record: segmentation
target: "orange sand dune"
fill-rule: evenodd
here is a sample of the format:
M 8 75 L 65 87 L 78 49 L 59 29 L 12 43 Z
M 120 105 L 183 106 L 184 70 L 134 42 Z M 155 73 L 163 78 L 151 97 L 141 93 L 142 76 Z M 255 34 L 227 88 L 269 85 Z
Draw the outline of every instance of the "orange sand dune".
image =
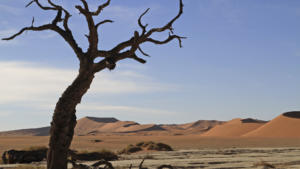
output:
M 178 125 L 184 129 L 199 128 L 205 129 L 214 127 L 214 126 L 225 123 L 221 121 L 211 120 L 198 120 L 198 121 L 190 123 L 188 123 L 180 125 Z
M 89 117 L 85 117 L 78 120 L 75 129 L 75 134 L 78 135 L 85 135 L 99 127 L 103 126 L 108 123 L 118 122 L 118 120 L 114 118 L 101 118 Z
M 237 118 L 220 125 L 215 126 L 215 127 L 203 134 L 202 135 L 202 136 L 211 137 L 238 137 L 243 135 L 260 127 L 266 123 L 263 121 L 256 120 L 250 119 L 243 119 Z
M 95 130 L 99 132 L 115 132 L 120 128 L 128 126 L 136 125 L 140 125 L 138 123 L 131 121 L 117 121 L 119 122 L 109 123 L 108 123 L 96 129 Z
M 300 138 L 300 111 L 296 111 L 294 112 L 288 112 L 281 115 L 277 117 L 263 126 L 259 128 L 244 135 L 242 136 L 245 137 L 251 137 L 270 138 Z
M 147 124 L 145 125 L 134 125 L 127 127 L 123 127 L 119 128 L 116 132 L 130 133 L 134 132 L 149 131 L 161 131 L 166 130 L 161 127 L 157 125 L 153 124 Z

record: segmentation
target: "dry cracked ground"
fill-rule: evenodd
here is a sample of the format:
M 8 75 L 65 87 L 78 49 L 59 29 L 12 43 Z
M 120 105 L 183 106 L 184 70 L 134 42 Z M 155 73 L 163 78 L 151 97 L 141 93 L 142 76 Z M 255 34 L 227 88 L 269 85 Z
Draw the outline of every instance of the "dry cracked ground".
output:
M 298 147 L 296 148 L 238 148 L 216 149 L 187 150 L 183 150 L 170 152 L 155 152 L 139 154 L 125 155 L 121 156 L 120 160 L 112 162 L 114 166 L 118 169 L 128 168 L 133 163 L 133 168 L 137 168 L 143 158 L 146 159 L 143 166 L 148 168 L 153 169 L 162 164 L 169 164 L 173 165 L 177 169 L 198 169 L 202 168 L 207 169 L 252 169 L 266 168 L 289 169 L 300 169 L 300 148 Z M 0 166 L 0 168 L 16 168 L 16 165 L 5 165 Z M 42 168 L 45 166 L 45 162 L 41 163 L 33 164 L 30 166 L 41 166 L 38 168 Z M 89 162 L 90 164 L 93 162 Z

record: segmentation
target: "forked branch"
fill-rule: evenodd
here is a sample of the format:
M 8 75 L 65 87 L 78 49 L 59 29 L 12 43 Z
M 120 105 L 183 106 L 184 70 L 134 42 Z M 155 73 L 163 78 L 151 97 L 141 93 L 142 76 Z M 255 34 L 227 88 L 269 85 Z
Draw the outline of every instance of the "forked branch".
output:
M 52 24 L 48 24 L 37 27 L 34 27 L 32 23 L 32 26 L 28 27 L 25 27 L 20 30 L 20 31 L 13 35 L 7 38 L 2 38 L 2 40 L 11 40 L 22 34 L 24 32 L 29 30 L 33 31 L 37 31 L 50 30 L 54 27 L 53 26 Z
M 135 31 L 130 39 L 120 43 L 110 50 L 99 50 L 98 47 L 99 43 L 98 28 L 105 23 L 111 23 L 114 21 L 107 19 L 95 24 L 94 16 L 98 16 L 103 10 L 105 8 L 110 5 L 111 0 L 108 0 L 104 3 L 98 6 L 97 10 L 91 11 L 86 0 L 80 0 L 83 5 L 76 5 L 75 8 L 77 8 L 80 13 L 84 15 L 89 29 L 89 34 L 85 36 L 88 38 L 89 44 L 88 50 L 84 53 L 75 40 L 68 25 L 69 18 L 71 17 L 70 13 L 63 7 L 54 3 L 50 0 L 47 0 L 48 6 L 43 5 L 37 0 L 32 0 L 25 6 L 28 7 L 34 3 L 43 10 L 50 10 L 58 12 L 50 24 L 35 27 L 32 20 L 32 25 L 28 27 L 25 27 L 15 34 L 2 40 L 12 40 L 26 31 L 36 31 L 51 30 L 56 32 L 63 37 L 66 42 L 70 45 L 82 63 L 88 63 L 89 66 L 92 66 L 92 71 L 95 73 L 107 68 L 111 70 L 115 68 L 118 61 L 128 58 L 144 64 L 147 61 L 136 54 L 138 50 L 143 56 L 149 56 L 141 47 L 142 43 L 149 42 L 158 45 L 166 44 L 175 39 L 177 39 L 181 48 L 182 46 L 182 39 L 186 38 L 175 34 L 174 33 L 173 24 L 178 19 L 179 19 L 183 12 L 183 0 L 179 0 L 179 11 L 175 17 L 171 19 L 168 23 L 160 27 L 153 28 L 147 31 L 148 24 L 142 24 L 142 18 L 149 12 L 149 8 L 144 11 L 138 18 L 138 24 L 142 31 L 141 33 Z M 152 37 L 153 33 L 159 33 L 169 31 L 169 36 L 163 40 L 159 40 Z M 63 21 L 63 29 L 57 24 Z M 103 58 L 103 59 L 94 63 L 97 57 Z
M 101 13 L 104 8 L 110 5 L 111 0 L 107 0 L 107 2 L 103 4 L 98 6 L 98 8 L 95 12 L 91 12 L 91 13 L 93 16 L 97 16 Z
M 138 31 L 134 31 L 134 33 L 132 37 L 128 40 L 118 44 L 114 48 L 109 51 L 108 51 L 111 55 L 104 57 L 110 57 L 110 59 L 116 62 L 123 59 L 128 58 L 129 58 L 133 59 L 141 63 L 146 63 L 146 60 L 143 59 L 137 56 L 136 52 L 137 50 L 141 52 L 144 56 L 150 56 L 142 50 L 141 45 L 142 44 L 146 42 L 149 42 L 158 45 L 166 44 L 175 39 L 177 39 L 179 43 L 179 46 L 182 47 L 182 39 L 186 38 L 175 34 L 174 35 L 173 26 L 174 22 L 183 14 L 183 4 L 182 0 L 179 0 L 179 10 L 178 14 L 165 25 L 161 27 L 157 28 L 153 28 L 148 31 L 146 29 L 148 25 L 149 24 L 143 24 L 142 21 L 143 16 L 145 16 L 149 10 L 149 8 L 142 13 L 138 19 L 138 24 L 141 29 L 142 29 L 142 33 L 140 34 L 139 35 Z M 166 31 L 169 30 L 169 36 L 164 40 L 158 40 L 151 37 L 152 33 L 158 33 Z M 99 62 L 94 66 L 96 72 L 99 71 L 105 67 L 105 62 Z M 103 57 L 103 55 L 99 55 L 95 57 Z M 126 49 L 128 48 L 125 52 L 121 52 Z M 106 67 L 110 69 L 109 65 Z
M 31 26 L 22 28 L 20 31 L 9 37 L 1 39 L 4 40 L 12 40 L 26 31 L 40 31 L 49 30 L 57 32 L 57 33 L 63 37 L 65 41 L 69 44 L 76 54 L 80 60 L 82 59 L 83 55 L 82 49 L 80 48 L 74 38 L 70 29 L 69 28 L 68 23 L 69 19 L 71 16 L 69 12 L 66 9 L 59 5 L 54 4 L 51 0 L 47 0 L 49 6 L 45 6 L 40 3 L 39 0 L 32 0 L 25 6 L 28 7 L 34 3 L 36 3 L 39 8 L 43 10 L 49 10 L 56 11 L 57 13 L 55 17 L 52 21 L 51 24 L 47 24 L 35 27 L 33 24 L 34 24 L 34 18 L 33 18 Z M 60 28 L 58 25 L 59 22 L 63 22 L 63 25 L 64 29 Z M 64 18 L 63 16 L 64 13 Z

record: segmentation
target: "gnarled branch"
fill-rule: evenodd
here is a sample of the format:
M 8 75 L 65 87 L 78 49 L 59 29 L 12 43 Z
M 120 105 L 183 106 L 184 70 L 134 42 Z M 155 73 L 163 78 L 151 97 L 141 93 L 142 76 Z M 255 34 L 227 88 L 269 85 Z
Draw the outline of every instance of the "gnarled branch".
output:
M 150 10 L 148 9 L 139 16 L 138 23 L 139 27 L 141 27 L 143 32 L 140 34 L 136 31 L 135 31 L 133 36 L 128 40 L 120 43 L 117 45 L 112 49 L 108 51 L 98 51 L 97 55 L 94 59 L 98 57 L 106 57 L 101 62 L 95 63 L 94 67 L 94 71 L 97 72 L 103 69 L 107 68 L 111 70 L 115 68 L 115 63 L 120 60 L 127 58 L 134 59 L 134 60 L 139 62 L 140 63 L 146 63 L 146 60 L 137 56 L 136 53 L 137 50 L 141 52 L 144 56 L 150 56 L 142 50 L 140 46 L 142 44 L 146 42 L 151 42 L 151 43 L 159 45 L 166 44 L 175 39 L 179 40 L 179 46 L 182 47 L 182 39 L 186 39 L 183 37 L 173 34 L 173 29 L 172 27 L 174 22 L 182 15 L 183 11 L 183 5 L 182 0 L 179 0 L 179 11 L 177 15 L 170 21 L 167 24 L 160 28 L 155 28 L 149 29 L 151 30 L 147 32 L 146 28 L 149 24 L 142 24 L 142 17 Z M 169 37 L 164 40 L 158 40 L 151 38 L 151 35 L 155 32 L 163 32 L 167 30 L 170 30 Z M 125 52 L 121 52 L 126 49 L 128 48 Z
M 52 0 L 47 0 L 49 5 L 50 6 L 45 6 L 40 3 L 39 0 L 32 0 L 26 5 L 27 7 L 34 3 L 36 3 L 41 9 L 46 10 L 52 10 L 57 11 L 57 14 L 50 24 L 43 25 L 38 27 L 34 27 L 33 25 L 34 19 L 30 27 L 26 27 L 22 29 L 17 33 L 7 38 L 2 39 L 5 40 L 10 40 L 20 35 L 24 32 L 28 30 L 34 31 L 51 30 L 56 32 L 64 38 L 69 45 L 70 45 L 81 61 L 86 57 L 91 64 L 93 72 L 97 72 L 107 68 L 111 70 L 116 67 L 116 62 L 127 58 L 132 59 L 141 63 L 146 63 L 146 60 L 142 58 L 137 56 L 136 52 L 140 51 L 143 56 L 150 56 L 141 49 L 141 44 L 148 42 L 159 45 L 165 44 L 177 38 L 180 47 L 182 47 L 182 41 L 185 37 L 178 36 L 173 33 L 173 23 L 182 15 L 183 11 L 183 4 L 182 0 L 179 0 L 179 10 L 178 14 L 165 25 L 162 27 L 157 28 L 153 28 L 148 31 L 146 29 L 148 24 L 142 24 L 142 18 L 149 12 L 149 8 L 144 11 L 138 18 L 138 25 L 142 30 L 142 34 L 135 30 L 132 37 L 128 40 L 120 43 L 110 50 L 98 50 L 98 42 L 99 42 L 97 29 L 102 25 L 106 23 L 111 23 L 114 21 L 107 19 L 102 21 L 95 24 L 93 16 L 98 16 L 104 8 L 110 5 L 110 0 L 108 0 L 104 3 L 98 6 L 97 11 L 90 11 L 88 4 L 86 0 L 81 0 L 82 6 L 78 5 L 74 6 L 79 10 L 80 13 L 84 15 L 89 29 L 89 34 L 85 36 L 88 38 L 89 43 L 89 47 L 86 53 L 83 53 L 82 49 L 78 45 L 74 38 L 70 29 L 68 25 L 69 18 L 71 17 L 70 13 L 63 7 L 52 2 Z M 157 33 L 166 31 L 168 30 L 170 31 L 169 36 L 164 40 L 158 40 L 151 37 L 152 34 L 157 32 Z M 94 63 L 95 59 L 99 57 L 103 58 L 100 62 Z M 56 25 L 60 22 L 63 22 L 63 29 Z M 128 49 L 125 51 L 123 50 Z
M 51 24 L 45 24 L 47 25 L 43 25 L 38 27 L 31 26 L 29 27 L 25 27 L 20 30 L 20 31 L 13 35 L 7 38 L 2 38 L 2 40 L 11 40 L 22 34 L 24 32 L 29 30 L 34 31 L 40 31 L 53 29 L 53 25 Z
M 99 8 L 94 12 L 92 12 L 90 13 L 94 16 L 98 16 L 102 11 L 105 7 L 109 6 L 111 0 L 107 0 L 107 2 L 97 7 Z
M 104 20 L 100 22 L 95 25 L 97 29 L 100 25 L 107 23 L 113 23 L 114 21 L 107 19 L 108 20 Z
M 71 16 L 69 12 L 61 6 L 55 4 L 50 0 L 48 0 L 48 2 L 51 7 L 47 6 L 43 6 L 39 1 L 40 0 L 33 0 L 28 4 L 25 6 L 27 7 L 31 5 L 31 4 L 35 3 L 43 10 L 52 10 L 57 11 L 56 17 L 52 20 L 51 24 L 47 24 L 35 27 L 34 25 L 33 27 L 34 19 L 33 17 L 32 23 L 30 27 L 25 27 L 15 34 L 7 38 L 3 38 L 2 40 L 11 40 L 22 34 L 23 32 L 28 31 L 38 31 L 51 30 L 56 32 L 63 37 L 65 41 L 69 44 L 77 55 L 77 57 L 81 60 L 83 56 L 83 54 L 82 50 L 78 45 L 73 36 L 71 31 L 68 26 L 68 21 Z M 64 30 L 57 25 L 58 23 L 63 21 Z M 63 13 L 65 14 L 64 18 L 62 18 Z
M 157 40 L 150 38 L 148 38 L 144 41 L 147 42 L 151 42 L 155 44 L 161 45 L 162 44 L 166 44 L 174 39 L 177 39 L 179 42 L 179 46 L 182 47 L 182 39 L 186 39 L 186 37 L 181 37 L 177 35 L 173 35 L 169 34 L 169 37 L 166 39 L 162 41 Z
M 143 25 L 141 21 L 141 20 L 144 15 L 151 9 L 149 8 L 143 13 L 142 13 L 138 20 L 138 23 L 140 27 L 141 27 L 143 32 L 142 33 L 143 36 L 146 32 L 146 28 L 148 25 L 149 24 Z

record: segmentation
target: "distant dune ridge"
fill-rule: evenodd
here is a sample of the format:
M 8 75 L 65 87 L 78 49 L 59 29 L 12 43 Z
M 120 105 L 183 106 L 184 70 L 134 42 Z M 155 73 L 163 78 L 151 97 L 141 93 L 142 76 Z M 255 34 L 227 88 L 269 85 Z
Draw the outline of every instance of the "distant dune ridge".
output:
M 77 120 L 77 124 L 75 128 L 75 135 L 80 136 L 96 135 L 107 134 L 111 135 L 112 134 L 116 134 L 147 135 L 175 135 L 196 134 L 200 134 L 214 127 L 216 125 L 221 124 L 224 122 L 213 120 L 200 120 L 195 122 L 183 124 L 171 124 L 173 125 L 165 124 L 140 124 L 136 122 L 132 121 L 121 121 L 115 118 L 107 118 L 89 117 L 85 117 Z M 0 136 L 45 136 L 49 135 L 50 127 L 42 127 L 44 128 L 25 129 L 9 131 L 4 132 L 0 132 Z
M 220 125 L 215 126 L 215 127 L 203 134 L 203 136 L 210 137 L 238 137 L 243 135 L 260 127 L 264 125 L 267 122 L 263 121 L 254 119 L 247 118 L 249 119 L 243 119 L 237 118 Z
M 282 114 L 270 121 L 264 121 L 250 118 L 244 119 L 237 118 L 226 122 L 213 120 L 199 120 L 191 123 L 181 124 L 142 124 L 132 121 L 121 121 L 115 118 L 84 117 L 78 120 L 75 130 L 75 135 L 79 136 L 100 135 L 173 135 L 196 135 L 206 137 L 215 137 L 219 138 L 234 137 L 249 138 L 253 137 L 258 138 L 300 138 L 300 111 L 295 111 Z M 42 128 L 38 128 L 17 130 L 2 132 L 0 132 L 0 136 L 48 136 L 50 127 L 44 127 Z

